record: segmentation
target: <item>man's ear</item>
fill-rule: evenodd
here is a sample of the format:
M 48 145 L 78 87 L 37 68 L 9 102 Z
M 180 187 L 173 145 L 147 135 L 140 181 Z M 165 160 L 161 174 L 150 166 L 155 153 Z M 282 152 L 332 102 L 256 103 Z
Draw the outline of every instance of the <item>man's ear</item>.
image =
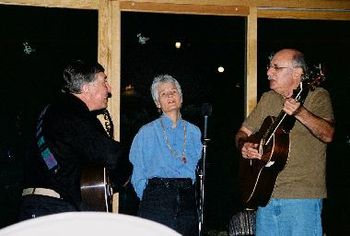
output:
M 303 74 L 303 69 L 299 67 L 298 67 L 294 69 L 293 73 L 293 77 L 297 79 L 300 79 L 301 81 Z
M 81 92 L 84 93 L 88 92 L 89 90 L 89 84 L 88 83 L 84 83 L 81 87 Z

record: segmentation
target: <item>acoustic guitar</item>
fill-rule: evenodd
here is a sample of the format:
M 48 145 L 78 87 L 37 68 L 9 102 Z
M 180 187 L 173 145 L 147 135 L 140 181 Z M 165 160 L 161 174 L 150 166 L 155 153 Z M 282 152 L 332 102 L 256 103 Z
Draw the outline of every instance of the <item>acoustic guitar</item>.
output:
M 112 212 L 112 202 L 113 190 L 112 185 L 109 178 L 107 170 L 103 164 L 95 162 L 89 163 L 83 166 L 82 169 L 80 181 L 81 196 L 84 204 L 89 210 L 93 211 L 97 211 Z M 107 109 L 105 109 L 103 114 L 105 121 L 105 128 L 108 135 L 113 138 L 113 125 L 111 117 Z
M 248 137 L 247 141 L 258 144 L 258 150 L 262 155 L 262 159 L 246 159 L 242 157 L 240 158 L 239 169 L 239 184 L 241 195 L 241 199 L 246 208 L 255 209 L 259 206 L 266 206 L 270 199 L 273 191 L 276 179 L 279 173 L 284 167 L 288 159 L 289 147 L 289 132 L 293 127 L 295 122 L 295 118 L 286 114 L 282 109 L 277 117 L 269 116 L 265 118 L 258 132 L 255 133 Z M 303 103 L 309 91 L 310 90 L 314 90 L 325 78 L 320 66 L 316 67 L 317 71 L 312 71 L 305 76 L 295 91 L 294 89 L 293 98 L 302 103 Z

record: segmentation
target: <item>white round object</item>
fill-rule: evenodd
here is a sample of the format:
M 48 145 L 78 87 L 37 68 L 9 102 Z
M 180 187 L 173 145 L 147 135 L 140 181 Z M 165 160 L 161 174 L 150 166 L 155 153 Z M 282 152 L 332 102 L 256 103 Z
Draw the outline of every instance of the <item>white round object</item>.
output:
M 82 235 L 86 236 L 107 235 L 144 236 L 181 236 L 179 233 L 168 227 L 159 223 L 145 219 L 139 217 L 121 214 L 98 212 L 69 212 L 44 216 L 23 221 L 6 227 L 0 230 L 0 236 L 8 236 L 55 236 Z

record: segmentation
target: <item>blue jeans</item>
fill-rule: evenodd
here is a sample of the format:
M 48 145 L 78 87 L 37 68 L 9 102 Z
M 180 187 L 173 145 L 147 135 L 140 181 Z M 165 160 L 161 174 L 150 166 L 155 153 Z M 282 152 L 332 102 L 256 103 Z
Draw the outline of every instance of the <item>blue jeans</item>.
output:
M 266 207 L 259 207 L 256 213 L 256 235 L 259 236 L 322 236 L 322 224 L 321 217 L 323 202 L 322 204 L 322 199 L 271 199 Z

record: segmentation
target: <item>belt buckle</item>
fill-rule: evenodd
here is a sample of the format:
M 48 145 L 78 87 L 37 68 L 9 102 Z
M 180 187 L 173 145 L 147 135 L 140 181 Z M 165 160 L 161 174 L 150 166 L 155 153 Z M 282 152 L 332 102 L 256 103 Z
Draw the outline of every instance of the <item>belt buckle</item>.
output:
M 169 181 L 165 180 L 163 180 L 165 187 L 168 188 L 170 187 L 170 185 Z

